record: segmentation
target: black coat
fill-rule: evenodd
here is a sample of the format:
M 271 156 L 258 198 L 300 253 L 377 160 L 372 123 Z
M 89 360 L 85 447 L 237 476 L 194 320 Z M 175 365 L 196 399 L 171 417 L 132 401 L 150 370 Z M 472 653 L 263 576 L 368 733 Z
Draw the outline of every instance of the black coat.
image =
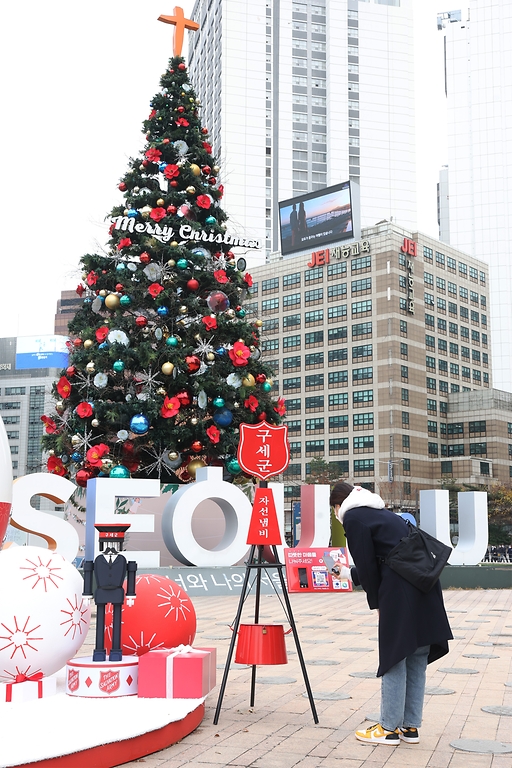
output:
M 385 558 L 389 552 L 407 533 L 407 525 L 402 518 L 386 509 L 375 509 L 367 507 L 348 509 L 343 520 L 348 545 L 355 564 L 352 574 L 354 584 L 362 586 L 366 593 L 369 607 L 373 609 L 379 609 L 379 667 L 376 676 L 381 676 L 401 660 L 411 655 L 419 647 L 430 645 L 429 664 L 448 653 L 448 640 L 453 638 L 444 606 L 441 587 L 439 582 L 426 595 L 384 564 L 379 564 L 379 558 Z

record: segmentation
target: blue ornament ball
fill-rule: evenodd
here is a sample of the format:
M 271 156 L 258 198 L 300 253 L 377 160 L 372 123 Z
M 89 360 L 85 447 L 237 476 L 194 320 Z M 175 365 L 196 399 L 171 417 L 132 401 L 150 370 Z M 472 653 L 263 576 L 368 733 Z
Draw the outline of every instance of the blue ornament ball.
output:
M 92 303 L 92 299 L 90 297 L 86 297 L 84 300 L 84 304 L 90 304 Z
M 131 297 L 125 294 L 120 297 L 120 305 L 124 307 L 126 307 L 130 305 L 132 301 Z
M 160 317 L 164 317 L 168 316 L 169 312 L 169 309 L 165 306 L 159 306 L 157 309 L 157 313 Z
M 166 345 L 170 347 L 176 347 L 178 344 L 178 339 L 174 336 L 169 336 L 166 340 Z
M 262 386 L 263 391 L 268 392 L 270 392 L 272 388 L 272 384 L 268 381 L 267 381 L 263 383 Z
M 126 268 L 124 263 L 122 262 L 121 262 L 116 265 L 116 271 L 120 273 L 124 272 Z
M 108 349 L 109 347 L 108 343 L 106 342 L 101 342 L 103 343 L 99 344 L 98 349 L 101 350 Z
M 133 416 L 130 422 L 130 430 L 137 435 L 143 435 L 147 433 L 150 425 L 149 421 L 145 415 L 141 414 L 137 414 Z
M 214 407 L 218 408 L 222 408 L 225 404 L 225 402 L 223 398 L 219 396 L 213 400 L 213 403 Z
M 71 459 L 76 463 L 80 463 L 82 460 L 82 454 L 78 452 L 73 452 L 71 455 Z
M 159 169 L 162 173 L 164 171 L 168 164 L 164 161 L 159 163 Z
M 138 215 L 138 210 L 136 209 L 129 209 L 127 215 L 130 218 L 136 218 Z
M 224 407 L 215 411 L 213 415 L 213 420 L 217 426 L 224 427 L 228 427 L 232 422 L 233 418 L 233 414 L 228 408 Z
M 205 219 L 205 223 L 208 225 L 213 225 L 217 223 L 217 221 L 215 217 L 213 216 L 209 216 Z
M 227 352 L 226 348 L 222 347 L 220 347 L 215 350 L 215 352 L 216 354 L 221 357 L 226 355 L 227 353 Z
M 109 477 L 114 478 L 130 478 L 130 473 L 127 467 L 123 465 L 117 465 L 110 470 Z
M 182 270 L 187 269 L 188 265 L 187 259 L 181 258 L 176 262 L 176 265 L 178 268 Z

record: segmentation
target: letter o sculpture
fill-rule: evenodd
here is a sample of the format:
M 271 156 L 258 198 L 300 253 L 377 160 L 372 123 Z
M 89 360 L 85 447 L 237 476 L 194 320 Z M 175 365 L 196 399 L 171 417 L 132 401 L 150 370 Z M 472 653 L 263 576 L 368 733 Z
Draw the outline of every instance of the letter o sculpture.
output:
M 224 567 L 233 565 L 240 561 L 248 551 L 247 537 L 252 510 L 251 502 L 241 490 L 222 479 L 222 467 L 205 467 L 197 469 L 196 480 L 193 484 L 184 486 L 171 496 L 165 507 L 162 518 L 162 534 L 166 546 L 175 559 L 187 566 L 212 567 Z M 198 505 L 205 500 L 212 500 L 219 506 L 224 515 L 226 525 L 223 538 L 214 549 L 208 550 L 199 545 L 194 537 L 192 529 L 192 517 Z

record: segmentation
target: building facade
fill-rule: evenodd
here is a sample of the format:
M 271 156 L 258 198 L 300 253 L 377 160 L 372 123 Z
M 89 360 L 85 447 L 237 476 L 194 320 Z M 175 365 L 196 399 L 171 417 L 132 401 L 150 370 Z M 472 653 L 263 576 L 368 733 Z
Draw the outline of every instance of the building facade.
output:
M 284 478 L 287 499 L 298 495 L 298 484 L 309 476 L 311 459 L 320 458 L 335 464 L 341 476 L 377 488 L 391 504 L 415 508 L 419 489 L 436 487 L 445 476 L 483 484 L 509 481 L 511 462 L 507 438 L 509 414 L 489 404 L 488 429 L 479 406 L 474 409 L 469 396 L 506 397 L 503 393 L 493 393 L 488 316 L 489 277 L 487 264 L 466 255 L 427 236 L 387 223 L 362 230 L 362 240 L 288 258 L 279 258 L 251 270 L 255 283 L 246 307 L 250 315 L 263 320 L 262 348 L 267 361 L 276 370 L 275 387 L 287 401 L 287 419 L 292 459 Z M 496 433 L 501 442 L 491 448 L 490 439 Z M 462 427 L 451 428 L 452 419 Z
M 77 311 L 81 308 L 83 303 L 80 297 L 77 295 L 76 290 L 63 290 L 57 304 L 54 325 L 54 334 L 68 335 L 68 324 L 74 317 Z
M 202 102 L 202 121 L 209 128 L 212 146 L 221 163 L 221 178 L 225 188 L 224 204 L 233 227 L 242 229 L 248 236 L 266 241 L 260 260 L 279 250 L 278 201 L 348 180 L 360 186 L 362 226 L 371 226 L 382 220 L 392 220 L 406 228 L 416 228 L 416 193 L 414 77 L 413 47 L 411 43 L 412 0 L 255 0 L 249 4 L 235 0 L 197 0 L 191 17 L 201 25 L 199 32 L 189 35 L 189 66 L 191 79 Z
M 495 386 L 512 392 L 512 305 L 509 298 L 512 285 L 512 264 L 511 257 L 512 227 L 510 212 L 512 204 L 512 136 L 510 130 L 512 119 L 512 59 L 511 55 L 512 21 L 512 0 L 468 0 L 461 9 L 439 14 L 438 27 L 445 36 L 446 93 L 448 112 L 448 168 L 443 168 L 440 186 L 445 190 L 440 193 L 440 238 L 460 249 L 485 260 L 490 265 L 490 314 L 493 331 L 493 364 Z

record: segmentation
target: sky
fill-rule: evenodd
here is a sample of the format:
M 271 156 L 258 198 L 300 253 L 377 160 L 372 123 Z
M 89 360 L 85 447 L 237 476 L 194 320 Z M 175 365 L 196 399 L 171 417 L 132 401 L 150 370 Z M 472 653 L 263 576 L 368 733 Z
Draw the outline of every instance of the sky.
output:
M 84 5 L 57 0 L 3 4 L 0 44 L 1 83 L 0 150 L 2 177 L 0 184 L 1 228 L 0 337 L 53 333 L 56 304 L 62 290 L 74 289 L 80 280 L 79 260 L 82 254 L 102 248 L 107 239 L 106 215 L 122 198 L 117 186 L 126 169 L 128 160 L 143 148 L 142 122 L 150 112 L 149 102 L 159 87 L 159 80 L 172 53 L 172 27 L 157 21 L 159 14 L 171 14 L 176 1 L 150 0 L 90 0 Z M 446 162 L 443 123 L 444 103 L 436 95 L 442 91 L 442 35 L 436 31 L 436 11 L 446 9 L 431 0 L 413 0 L 418 19 L 414 44 L 417 62 L 417 135 L 421 159 L 418 178 L 419 230 L 437 237 L 436 208 L 436 185 L 439 166 Z M 192 12 L 193 0 L 181 0 L 186 16 Z

